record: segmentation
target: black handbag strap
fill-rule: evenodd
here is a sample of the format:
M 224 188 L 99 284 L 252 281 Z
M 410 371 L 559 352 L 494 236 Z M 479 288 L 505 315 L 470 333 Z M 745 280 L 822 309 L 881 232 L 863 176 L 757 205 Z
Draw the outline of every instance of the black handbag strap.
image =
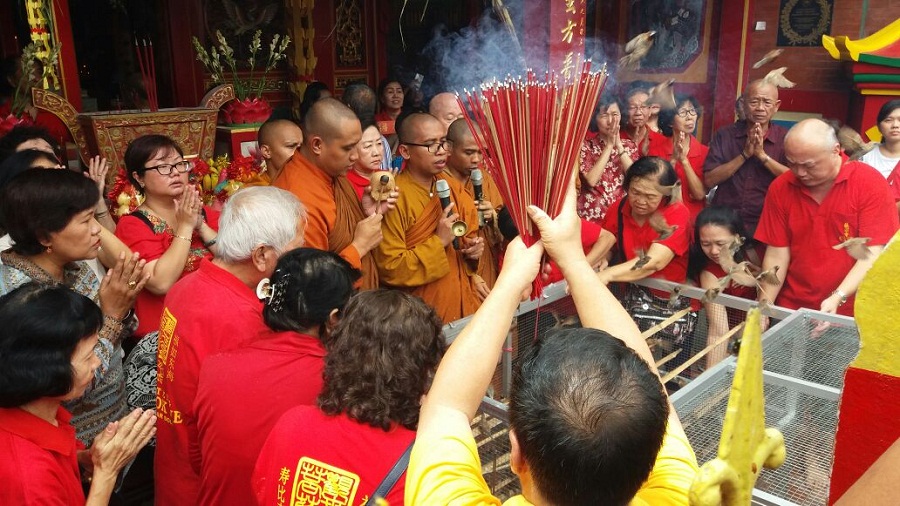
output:
M 410 457 L 411 451 L 415 442 L 413 441 L 395 463 L 388 473 L 384 478 L 366 504 L 366 506 L 375 506 L 377 498 L 385 498 L 390 491 L 394 488 L 400 477 L 407 469 Z
M 625 262 L 627 258 L 625 254 L 623 235 L 624 226 L 623 219 L 623 208 L 627 197 L 623 197 L 617 207 L 617 223 L 616 246 L 616 251 L 610 264 L 615 265 Z

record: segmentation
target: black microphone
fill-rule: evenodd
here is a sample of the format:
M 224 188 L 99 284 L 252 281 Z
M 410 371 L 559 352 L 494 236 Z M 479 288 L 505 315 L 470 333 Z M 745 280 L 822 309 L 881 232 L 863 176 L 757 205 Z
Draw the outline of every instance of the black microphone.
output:
M 450 196 L 450 190 L 448 182 L 442 179 L 438 179 L 435 184 L 436 192 L 440 200 L 442 212 L 441 219 L 445 218 L 444 211 L 451 203 Z M 453 238 L 453 245 L 455 249 L 459 249 L 459 238 Z
M 482 171 L 478 169 L 474 169 L 471 173 L 471 180 L 473 185 L 474 199 L 477 205 L 480 205 L 483 199 L 483 178 Z M 480 208 L 478 211 L 479 222 L 479 226 L 484 226 L 485 223 L 484 216 Z

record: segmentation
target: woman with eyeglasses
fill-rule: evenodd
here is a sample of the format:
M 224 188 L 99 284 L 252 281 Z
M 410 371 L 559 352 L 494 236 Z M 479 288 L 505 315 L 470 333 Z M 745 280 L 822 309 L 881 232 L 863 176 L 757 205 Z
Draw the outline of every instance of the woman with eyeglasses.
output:
M 596 107 L 590 130 L 597 134 L 584 141 L 580 156 L 580 178 L 581 185 L 578 197 L 578 213 L 581 218 L 601 225 L 610 205 L 624 196 L 622 185 L 626 172 L 637 157 L 637 146 L 629 139 L 623 139 L 620 135 L 621 110 L 618 103 L 610 96 L 602 94 Z
M 697 216 L 705 208 L 707 191 L 703 182 L 703 165 L 709 151 L 709 147 L 699 142 L 693 134 L 702 109 L 694 96 L 676 95 L 676 109 L 664 109 L 659 112 L 659 125 L 662 136 L 652 136 L 649 147 L 648 155 L 662 158 L 670 161 L 681 183 L 682 201 L 691 213 L 691 224 Z
M 124 159 L 129 179 L 137 192 L 143 195 L 144 201 L 134 212 L 121 218 L 115 234 L 147 263 L 145 271 L 150 277 L 145 290 L 138 297 L 135 309 L 139 322 L 135 335 L 139 337 L 158 329 L 165 294 L 178 279 L 197 268 L 202 258 L 211 259 L 215 250 L 219 213 L 203 205 L 198 192 L 189 180 L 192 163 L 184 160 L 181 148 L 170 138 L 160 135 L 145 135 L 132 141 L 125 152 Z

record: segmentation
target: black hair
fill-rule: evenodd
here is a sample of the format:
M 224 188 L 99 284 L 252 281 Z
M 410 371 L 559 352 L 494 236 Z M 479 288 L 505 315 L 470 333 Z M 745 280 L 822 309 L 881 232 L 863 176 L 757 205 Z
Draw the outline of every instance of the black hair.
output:
M 747 239 L 747 233 L 741 217 L 734 209 L 720 206 L 711 206 L 703 209 L 696 218 L 694 225 L 694 236 L 689 252 L 689 258 L 687 274 L 687 279 L 699 281 L 699 275 L 703 271 L 709 260 L 700 245 L 700 232 L 702 228 L 708 225 L 720 226 L 726 229 L 732 234 Z M 744 260 L 744 246 L 735 254 L 735 261 L 740 262 Z
M 352 109 L 364 126 L 370 123 L 374 123 L 374 118 L 378 102 L 378 98 L 373 90 L 364 83 L 358 82 L 346 85 L 340 100 Z
M 334 309 L 342 310 L 354 291 L 354 284 L 360 277 L 360 272 L 339 256 L 331 252 L 308 248 L 298 248 L 285 253 L 279 259 L 270 281 L 276 295 L 267 301 L 263 311 L 264 322 L 273 330 L 302 332 L 311 328 L 319 328 L 321 340 L 325 341 L 324 331 L 325 325 Z
M 702 112 L 702 107 L 693 95 L 675 95 L 675 108 L 671 109 L 665 108 L 661 108 L 658 117 L 658 125 L 661 133 L 667 137 L 672 137 L 674 132 L 674 120 L 681 105 L 688 101 L 697 112 L 698 119 Z
M 305 90 L 300 106 L 300 115 L 301 119 L 304 118 L 314 103 L 320 99 L 322 91 L 330 91 L 327 85 L 319 81 L 315 81 L 308 84 Z
M 376 91 L 376 99 L 380 108 L 383 94 L 388 85 L 392 83 L 396 83 L 403 88 L 405 96 L 405 87 L 403 83 L 400 79 L 395 77 L 390 76 L 380 81 Z
M 54 149 L 54 153 L 58 155 L 59 150 L 58 141 L 53 138 L 46 129 L 38 126 L 28 125 L 20 125 L 13 128 L 0 138 L 0 163 L 8 157 L 15 153 L 18 147 L 26 141 L 37 139 L 41 139 L 45 141 Z
M 8 182 L 23 172 L 31 168 L 34 162 L 43 158 L 54 164 L 60 164 L 54 155 L 42 151 L 31 149 L 15 152 L 0 163 L 0 189 L 6 186 Z M 6 234 L 2 209 L 0 207 L 0 234 Z
M 552 505 L 582 505 L 586 504 L 625 505 L 633 498 L 649 475 L 663 442 L 669 413 L 668 401 L 658 377 L 643 359 L 621 341 L 607 333 L 596 329 L 576 328 L 551 330 L 528 351 L 514 377 L 510 405 L 510 425 L 539 492 Z
M 589 131 L 593 132 L 597 132 L 599 128 L 597 123 L 596 118 L 601 112 L 606 112 L 611 105 L 619 103 L 613 94 L 604 91 L 600 94 L 589 123 Z M 622 108 L 620 104 L 620 114 Z
M 879 125 L 883 121 L 895 110 L 900 108 L 900 99 L 895 99 L 887 102 L 881 107 L 879 111 L 877 116 L 877 120 L 876 124 Z M 884 136 L 882 139 L 882 143 L 886 142 Z
M 498 213 L 497 221 L 499 230 L 506 241 L 511 241 L 519 235 L 519 231 L 508 209 L 505 205 Z
M 173 150 L 183 157 L 183 152 L 179 145 L 172 139 L 166 136 L 157 134 L 149 134 L 136 138 L 129 143 L 124 155 L 124 161 L 128 178 L 137 193 L 143 193 L 143 189 L 133 174 L 135 172 L 142 174 L 146 172 L 145 163 L 152 158 L 162 150 Z
M 645 156 L 635 161 L 626 173 L 623 184 L 626 194 L 629 190 L 631 182 L 638 178 L 651 179 L 657 176 L 659 186 L 671 186 L 676 184 L 679 180 L 677 175 L 669 162 L 659 157 L 653 156 Z M 671 197 L 666 196 L 662 199 L 668 204 L 670 201 Z
M 72 356 L 79 342 L 96 334 L 104 318 L 99 307 L 88 298 L 65 287 L 41 285 L 35 282 L 29 282 L 0 297 L 0 407 L 5 408 L 17 407 L 45 397 L 61 397 L 69 393 L 73 387 Z
M 8 183 L 0 192 L 0 216 L 3 216 L 3 223 L 14 243 L 11 249 L 24 256 L 32 256 L 44 251 L 45 247 L 40 241 L 49 239 L 50 234 L 61 231 L 67 226 L 74 216 L 96 206 L 100 196 L 99 191 L 93 181 L 79 173 L 67 170 L 26 170 Z

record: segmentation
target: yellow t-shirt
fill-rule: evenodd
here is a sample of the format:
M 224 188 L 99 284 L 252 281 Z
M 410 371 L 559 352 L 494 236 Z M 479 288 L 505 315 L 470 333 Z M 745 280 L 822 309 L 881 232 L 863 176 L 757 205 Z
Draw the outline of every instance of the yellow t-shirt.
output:
M 469 426 L 449 420 L 439 431 L 431 431 L 431 435 L 418 438 L 413 448 L 407 472 L 405 495 L 405 505 L 501 505 L 500 501 L 492 495 L 481 473 L 481 466 L 476 444 Z M 667 506 L 688 505 L 688 491 L 698 471 L 695 455 L 682 429 L 670 425 L 650 475 L 630 504 L 634 506 Z M 502 506 L 528 506 L 532 504 L 522 496 L 517 495 L 504 502 Z

